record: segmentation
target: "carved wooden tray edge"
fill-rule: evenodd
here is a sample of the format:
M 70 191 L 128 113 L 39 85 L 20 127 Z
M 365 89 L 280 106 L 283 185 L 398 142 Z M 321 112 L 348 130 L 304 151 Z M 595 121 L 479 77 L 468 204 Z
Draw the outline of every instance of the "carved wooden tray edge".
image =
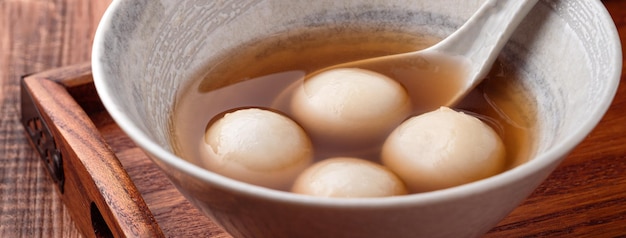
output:
M 133 144 L 112 120 L 100 102 L 94 87 L 90 64 L 85 63 L 24 76 L 21 85 L 22 122 L 27 136 L 33 148 L 38 152 L 72 217 L 80 231 L 88 237 L 230 237 L 227 233 L 193 207 L 173 186 L 165 176 L 149 159 L 145 154 Z

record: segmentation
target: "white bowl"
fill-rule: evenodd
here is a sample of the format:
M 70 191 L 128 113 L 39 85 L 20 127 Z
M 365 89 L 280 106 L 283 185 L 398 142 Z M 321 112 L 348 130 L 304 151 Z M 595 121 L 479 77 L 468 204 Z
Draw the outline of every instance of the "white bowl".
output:
M 118 125 L 159 165 L 177 187 L 192 203 L 236 237 L 477 237 L 487 232 L 525 199 L 596 125 L 607 109 L 617 89 L 622 63 L 620 42 L 613 22 L 600 1 L 542 0 L 528 15 L 501 54 L 501 59 L 513 63 L 523 76 L 521 83 L 536 103 L 538 122 L 534 153 L 530 161 L 495 176 L 475 182 L 443 190 L 395 197 L 370 199 L 323 199 L 288 193 L 242 183 L 205 170 L 173 154 L 170 142 L 169 124 L 174 102 L 180 89 L 203 72 L 205 67 L 225 50 L 257 38 L 291 30 L 311 28 L 332 22 L 351 24 L 361 21 L 380 22 L 439 37 L 448 35 L 475 11 L 483 1 L 446 0 L 438 1 L 419 0 L 405 1 L 368 0 L 320 1 L 245 0 L 237 1 L 152 1 L 118 0 L 113 2 L 103 17 L 94 42 L 92 63 L 94 80 L 101 100 Z

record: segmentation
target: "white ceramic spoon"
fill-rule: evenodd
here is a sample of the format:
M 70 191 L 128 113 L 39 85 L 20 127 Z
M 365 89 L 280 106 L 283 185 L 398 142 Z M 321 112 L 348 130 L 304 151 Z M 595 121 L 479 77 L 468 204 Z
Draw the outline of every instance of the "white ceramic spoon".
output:
M 413 98 L 414 107 L 418 107 L 419 111 L 432 110 L 442 106 L 450 106 L 455 104 L 477 85 L 478 85 L 489 72 L 499 53 L 521 21 L 535 4 L 539 0 L 487 0 L 471 18 L 459 29 L 439 43 L 429 48 L 419 51 L 373 58 L 345 63 L 322 69 L 307 75 L 306 79 L 325 71 L 338 68 L 359 68 L 374 71 L 388 76 L 403 83 Z

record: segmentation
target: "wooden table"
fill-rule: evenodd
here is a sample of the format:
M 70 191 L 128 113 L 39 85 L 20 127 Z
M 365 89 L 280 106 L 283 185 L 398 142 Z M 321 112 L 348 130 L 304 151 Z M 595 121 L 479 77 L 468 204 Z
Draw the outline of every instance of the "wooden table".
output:
M 19 120 L 20 111 L 19 80 L 21 75 L 88 61 L 94 31 L 103 12 L 111 0 L 0 0 L 0 211 L 0 237 L 77 237 L 81 236 L 37 155 L 28 143 Z M 626 237 L 626 74 L 622 74 L 621 84 L 612 106 L 600 124 L 535 193 L 487 235 L 487 237 L 621 237 Z M 626 46 L 626 0 L 604 0 L 615 21 L 622 39 L 622 44 Z

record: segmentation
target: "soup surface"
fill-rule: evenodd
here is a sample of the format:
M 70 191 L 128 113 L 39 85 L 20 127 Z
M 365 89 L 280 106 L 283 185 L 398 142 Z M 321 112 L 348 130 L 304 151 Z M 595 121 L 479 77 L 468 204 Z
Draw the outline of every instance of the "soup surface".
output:
M 293 115 L 288 102 L 296 86 L 302 84 L 303 76 L 316 70 L 339 63 L 385 55 L 409 52 L 425 48 L 439 41 L 439 39 L 423 35 L 397 32 L 372 31 L 362 30 L 331 32 L 333 37 L 329 37 L 329 32 L 304 31 L 297 33 L 292 32 L 255 41 L 224 53 L 219 61 L 207 68 L 207 73 L 202 77 L 192 81 L 179 95 L 171 119 L 171 129 L 173 133 L 173 147 L 177 156 L 203 167 L 203 158 L 209 156 L 206 151 L 203 138 L 208 125 L 218 116 L 238 108 L 266 108 L 289 116 Z M 534 101 L 525 94 L 521 83 L 522 79 L 514 66 L 504 61 L 497 61 L 485 81 L 478 86 L 459 103 L 451 108 L 475 116 L 493 128 L 500 136 L 506 148 L 506 169 L 512 168 L 528 160 L 533 153 L 532 140 L 535 122 Z M 432 74 L 422 75 L 413 81 L 404 76 L 399 81 L 407 90 L 413 104 L 412 116 L 425 112 L 422 104 L 437 95 L 448 93 L 459 86 L 455 76 L 463 73 L 462 64 L 451 63 L 430 71 Z M 364 148 L 342 150 L 316 142 L 325 140 L 317 138 L 314 142 L 314 160 L 318 161 L 326 158 L 339 156 L 364 158 L 376 162 L 380 162 L 381 144 Z M 423 62 L 412 62 L 418 67 L 424 67 Z M 393 65 L 388 67 L 387 71 L 394 71 Z

